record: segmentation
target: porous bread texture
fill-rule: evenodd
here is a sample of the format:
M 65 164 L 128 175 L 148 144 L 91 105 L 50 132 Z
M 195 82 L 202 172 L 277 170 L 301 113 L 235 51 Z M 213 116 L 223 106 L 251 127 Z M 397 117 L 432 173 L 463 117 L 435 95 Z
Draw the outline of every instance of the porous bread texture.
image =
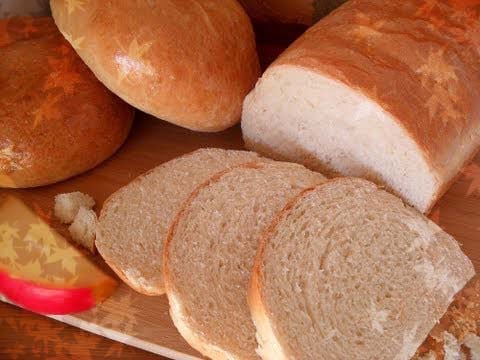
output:
M 70 234 L 75 242 L 80 245 L 86 248 L 93 253 L 95 252 L 95 243 L 97 218 L 96 213 L 92 210 L 81 206 L 73 222 L 68 229 Z
M 206 148 L 185 155 L 158 166 L 112 194 L 104 204 L 99 217 L 96 242 L 97 250 L 116 273 L 137 291 L 149 295 L 160 295 L 164 293 L 162 269 L 162 255 L 164 239 L 170 225 L 181 206 L 195 188 L 216 173 L 238 164 L 258 160 L 259 156 L 252 152 Z
M 90 195 L 86 194 L 77 191 L 75 192 L 59 194 L 55 195 L 54 214 L 62 223 L 69 224 L 73 222 L 80 208 L 83 207 L 87 209 L 92 209 L 95 205 L 95 201 Z
M 260 234 L 276 214 L 291 198 L 305 189 L 316 185 L 325 179 L 321 174 L 312 172 L 297 164 L 279 163 L 256 163 L 237 167 L 215 176 L 208 182 L 195 191 L 180 212 L 170 230 L 164 253 L 164 274 L 167 294 L 170 302 L 172 319 L 180 332 L 193 347 L 212 359 L 257 359 L 255 333 L 247 302 L 248 284 Z
M 410 359 L 435 325 L 446 311 L 454 296 L 474 274 L 473 264 L 461 251 L 457 242 L 432 222 L 394 196 L 380 189 L 364 179 L 343 178 L 328 181 L 294 199 L 275 220 L 263 237 L 255 262 L 249 296 L 249 304 L 256 327 L 260 355 L 266 359 Z
M 436 200 L 442 184 L 441 177 L 431 166 L 424 156 L 423 152 L 397 120 L 379 105 L 361 93 L 333 79 L 303 67 L 284 65 L 274 67 L 267 71 L 250 94 L 245 98 L 242 120 L 242 129 L 245 143 L 248 148 L 278 159 L 299 162 L 328 174 L 338 174 L 361 177 L 383 184 L 405 200 L 422 212 L 427 212 Z

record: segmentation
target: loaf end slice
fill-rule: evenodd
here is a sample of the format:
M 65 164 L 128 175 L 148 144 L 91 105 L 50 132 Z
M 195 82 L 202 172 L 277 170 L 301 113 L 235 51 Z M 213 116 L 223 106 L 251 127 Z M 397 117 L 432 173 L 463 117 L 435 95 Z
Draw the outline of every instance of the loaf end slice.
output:
M 242 129 L 246 147 L 267 156 L 277 159 L 297 162 L 330 175 L 338 174 L 365 178 L 387 187 L 422 212 L 428 212 L 443 191 L 442 177 L 433 167 L 426 157 L 424 152 L 396 118 L 374 101 L 360 92 L 326 75 L 300 66 L 288 65 L 277 65 L 267 70 L 252 92 L 245 99 L 242 118 Z
M 257 163 L 240 166 L 215 176 L 195 191 L 180 212 L 170 230 L 164 253 L 164 275 L 167 295 L 171 306 L 171 316 L 179 331 L 192 346 L 212 359 L 258 359 L 256 352 L 255 329 L 251 319 L 247 302 L 248 285 L 259 237 L 264 229 L 288 201 L 306 188 L 314 186 L 326 180 L 321 174 L 310 171 L 300 165 L 284 163 Z
M 183 203 L 195 188 L 216 173 L 232 166 L 247 162 L 260 160 L 256 153 L 251 152 L 208 148 L 198 150 L 163 164 L 142 175 L 110 196 L 104 204 L 99 217 L 96 242 L 97 249 L 107 262 L 133 289 L 148 295 L 159 295 L 164 293 L 162 269 L 162 260 L 163 243 L 169 226 Z
M 454 296 L 474 275 L 473 265 L 461 251 L 457 242 L 432 222 L 397 198 L 364 179 L 343 178 L 329 181 L 301 194 L 288 205 L 275 220 L 263 237 L 255 262 L 249 296 L 250 308 L 257 331 L 260 353 L 264 359 L 315 358 L 313 354 L 329 354 L 329 358 L 363 358 L 410 359 L 446 311 Z

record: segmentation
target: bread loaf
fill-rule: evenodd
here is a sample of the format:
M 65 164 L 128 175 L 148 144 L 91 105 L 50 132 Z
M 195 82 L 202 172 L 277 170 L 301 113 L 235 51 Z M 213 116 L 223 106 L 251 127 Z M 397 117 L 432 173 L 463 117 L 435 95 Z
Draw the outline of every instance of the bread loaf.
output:
M 163 244 L 169 227 L 182 204 L 196 187 L 206 181 L 216 173 L 239 164 L 259 160 L 257 154 L 251 152 L 215 149 L 201 149 L 194 152 L 172 160 L 139 177 L 110 196 L 104 204 L 100 214 L 97 228 L 96 247 L 99 252 L 116 273 L 134 289 L 148 295 L 159 295 L 164 293 L 162 269 L 162 258 Z
M 219 131 L 231 126 L 239 121 L 243 99 L 253 86 L 260 72 L 253 31 L 248 17 L 236 0 L 172 0 L 142 1 L 118 0 L 82 2 L 72 2 L 61 0 L 51 0 L 52 13 L 59 28 L 100 81 L 124 100 L 143 111 L 170 122 L 190 129 L 202 131 Z
M 427 0 L 394 0 L 385 2 L 372 0 L 351 0 L 310 28 L 271 65 L 245 100 L 242 121 L 243 134 L 247 148 L 282 159 L 299 162 L 327 173 L 337 173 L 368 178 L 386 186 L 422 212 L 427 212 L 445 191 L 463 165 L 473 157 L 480 145 L 480 9 L 477 1 Z
M 126 138 L 129 132 L 134 113 L 133 109 L 106 89 L 94 76 L 57 29 L 52 19 L 48 17 L 25 17 L 0 20 L 0 187 L 32 187 L 54 183 L 81 173 L 92 168 L 113 154 Z
M 324 359 L 410 359 L 449 306 L 454 296 L 474 275 L 473 265 L 461 251 L 456 241 L 433 223 L 395 197 L 367 181 L 353 178 L 343 178 L 329 181 L 301 194 L 288 205 L 275 220 L 263 237 L 254 266 L 249 301 L 263 359 L 315 359 L 318 354 L 325 354 Z
M 305 189 L 324 181 L 324 177 L 297 164 L 279 163 L 256 163 L 238 167 L 216 175 L 192 194 L 183 207 L 170 230 L 164 253 L 164 279 L 173 320 L 180 332 L 193 347 L 212 359 L 257 359 L 255 333 L 247 302 L 248 283 L 260 234 L 289 199 Z

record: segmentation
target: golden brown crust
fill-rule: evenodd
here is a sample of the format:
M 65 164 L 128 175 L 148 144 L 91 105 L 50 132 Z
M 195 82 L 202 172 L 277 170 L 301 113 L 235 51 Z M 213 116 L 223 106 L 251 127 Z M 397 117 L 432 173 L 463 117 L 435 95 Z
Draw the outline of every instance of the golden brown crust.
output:
M 424 153 L 427 160 L 438 174 L 441 182 L 446 182 L 456 174 L 464 163 L 478 148 L 480 140 L 480 128 L 478 120 L 480 97 L 480 90 L 476 84 L 480 83 L 479 41 L 480 25 L 480 7 L 476 1 L 435 0 L 397 0 L 385 2 L 370 0 L 351 0 L 311 28 L 280 56 L 274 65 L 291 65 L 303 67 L 340 81 L 364 94 L 379 104 L 403 126 Z
M 0 133 L 0 187 L 30 187 L 50 184 L 76 175 L 92 168 L 108 157 L 123 143 L 130 129 L 134 113 L 133 109 L 107 90 L 95 77 L 57 30 L 52 18 L 33 18 L 26 17 L 0 20 L 0 84 L 0 122 L 2 129 Z
M 253 86 L 259 74 L 259 65 L 255 47 L 254 34 L 249 20 L 241 6 L 235 0 L 188 0 L 132 2 L 128 0 L 90 1 L 83 1 L 77 6 L 69 6 L 65 0 L 51 0 L 52 12 L 56 22 L 63 34 L 74 46 L 81 57 L 103 83 L 118 95 L 136 107 L 157 117 L 187 128 L 202 131 L 219 131 L 231 126 L 239 121 L 243 99 Z
M 425 341 L 419 348 L 414 358 L 417 359 L 426 354 L 432 351 L 436 359 L 444 359 L 445 354 L 444 349 L 444 333 L 448 332 L 456 338 L 459 344 L 463 344 L 466 336 L 469 334 L 480 336 L 480 275 L 477 275 L 456 295 L 447 311 L 438 324 L 434 327 Z M 465 354 L 470 355 L 469 351 L 466 347 L 462 347 Z

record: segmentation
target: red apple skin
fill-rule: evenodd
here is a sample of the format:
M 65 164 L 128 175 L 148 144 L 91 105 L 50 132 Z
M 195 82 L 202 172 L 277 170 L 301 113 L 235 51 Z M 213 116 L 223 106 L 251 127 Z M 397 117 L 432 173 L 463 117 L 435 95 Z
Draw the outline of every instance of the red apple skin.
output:
M 0 293 L 15 304 L 31 311 L 42 314 L 55 315 L 62 315 L 84 311 L 90 309 L 96 305 L 96 300 L 93 290 L 89 288 L 56 288 L 38 284 L 30 281 L 12 277 L 7 273 L 0 270 Z

